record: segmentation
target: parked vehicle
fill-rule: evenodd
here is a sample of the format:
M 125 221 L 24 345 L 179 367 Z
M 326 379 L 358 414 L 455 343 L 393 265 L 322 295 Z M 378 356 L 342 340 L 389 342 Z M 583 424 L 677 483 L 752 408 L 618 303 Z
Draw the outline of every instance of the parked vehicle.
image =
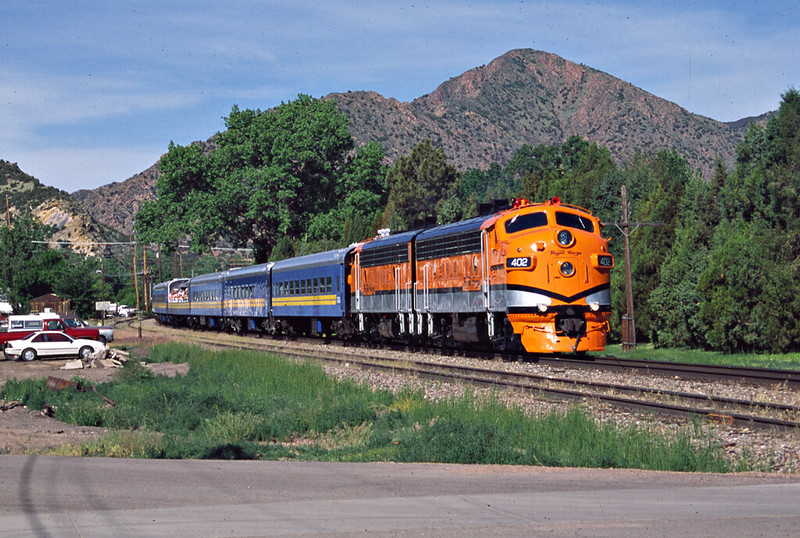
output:
M 37 331 L 22 338 L 7 342 L 4 352 L 6 359 L 14 361 L 21 359 L 30 362 L 38 357 L 78 357 L 84 359 L 96 352 L 102 351 L 106 346 L 98 341 L 80 338 L 74 338 L 60 331 Z
M 99 336 L 98 340 L 103 343 L 108 343 L 114 341 L 114 328 L 110 326 L 92 326 L 80 318 L 75 316 L 63 316 L 61 318 L 70 329 L 79 329 L 83 328 L 96 329 L 99 331 Z
M 85 326 L 77 327 L 71 327 L 67 325 L 61 317 L 53 313 L 13 316 L 9 316 L 8 324 L 5 330 L 0 333 L 0 346 L 5 347 L 9 341 L 17 340 L 28 334 L 38 331 L 46 330 L 51 331 L 61 331 L 69 335 L 74 338 L 84 338 L 98 341 L 101 339 L 100 332 L 97 328 Z

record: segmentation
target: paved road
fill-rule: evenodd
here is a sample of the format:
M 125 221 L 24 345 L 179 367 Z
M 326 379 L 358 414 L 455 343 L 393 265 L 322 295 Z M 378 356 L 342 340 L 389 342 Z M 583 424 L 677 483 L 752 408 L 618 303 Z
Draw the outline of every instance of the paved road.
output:
M 710 475 L 629 471 L 457 465 L 133 460 L 2 455 L 0 459 L 0 536 L 245 536 L 264 535 L 513 536 L 546 534 L 557 536 L 800 536 L 800 477 L 788 478 L 760 475 Z

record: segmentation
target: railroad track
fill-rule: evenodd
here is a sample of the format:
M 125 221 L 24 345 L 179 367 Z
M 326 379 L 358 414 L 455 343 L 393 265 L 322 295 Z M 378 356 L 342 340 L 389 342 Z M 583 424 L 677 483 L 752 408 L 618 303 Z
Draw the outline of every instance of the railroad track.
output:
M 422 361 L 407 357 L 399 360 L 376 355 L 356 355 L 346 348 L 331 345 L 328 349 L 311 351 L 287 347 L 285 341 L 226 336 L 224 341 L 217 335 L 191 332 L 191 342 L 219 348 L 236 348 L 273 352 L 304 359 L 311 358 L 362 368 L 374 369 L 447 381 L 454 381 L 504 390 L 513 390 L 572 399 L 593 399 L 618 407 L 640 411 L 684 417 L 703 417 L 711 421 L 731 425 L 789 430 L 800 430 L 800 408 L 785 404 L 720 397 L 703 394 L 570 379 L 554 376 L 502 371 L 489 367 L 460 366 Z M 620 368 L 645 370 L 653 373 L 677 375 L 685 365 L 675 364 L 675 369 L 658 369 L 640 368 L 636 365 L 622 364 Z M 736 380 L 747 379 L 745 371 L 734 374 Z M 773 383 L 787 383 L 779 374 Z M 765 377 L 761 375 L 756 382 L 765 383 Z M 554 360 L 554 364 L 564 365 L 563 360 Z
M 577 362 L 602 369 L 611 369 L 649 373 L 660 375 L 677 376 L 684 378 L 733 381 L 764 385 L 784 384 L 789 387 L 795 387 L 800 388 L 800 371 L 717 365 L 707 365 L 609 357 L 593 358 L 579 361 L 575 359 L 558 357 L 536 357 L 535 361 L 545 364 L 569 365 Z

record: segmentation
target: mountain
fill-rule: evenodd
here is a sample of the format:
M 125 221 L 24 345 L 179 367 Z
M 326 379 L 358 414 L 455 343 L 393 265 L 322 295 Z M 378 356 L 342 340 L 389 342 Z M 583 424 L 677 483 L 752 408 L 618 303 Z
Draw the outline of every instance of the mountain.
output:
M 82 189 L 71 194 L 72 198 L 81 204 L 87 213 L 95 220 L 127 236 L 133 232 L 135 215 L 145 201 L 156 199 L 156 183 L 158 175 L 158 162 L 147 169 L 122 182 L 116 182 L 94 189 Z M 215 147 L 212 136 L 207 142 L 193 142 L 204 147 L 203 151 L 207 154 Z
M 626 161 L 637 151 L 655 151 L 673 147 L 695 167 L 710 173 L 716 155 L 731 165 L 736 148 L 749 122 L 728 124 L 690 113 L 676 104 L 657 97 L 613 76 L 545 52 L 524 49 L 510 51 L 486 65 L 471 70 L 442 84 L 433 92 L 407 103 L 385 98 L 374 92 L 351 92 L 330 94 L 342 112 L 351 119 L 351 132 L 359 143 L 376 140 L 385 146 L 390 160 L 409 153 L 418 142 L 429 137 L 459 169 L 486 168 L 493 162 L 505 165 L 521 145 L 556 145 L 575 135 L 606 147 L 618 161 Z
M 122 182 L 116 182 L 91 190 L 80 190 L 72 193 L 72 198 L 81 204 L 87 213 L 94 219 L 113 229 L 127 235 L 133 231 L 134 217 L 145 201 L 155 199 L 156 195 L 156 183 L 158 172 L 158 163 Z
M 35 178 L 21 171 L 17 164 L 0 160 L 0 195 L 4 195 L 12 218 L 21 211 L 29 210 L 44 223 L 56 229 L 50 239 L 54 241 L 68 241 L 79 244 L 73 249 L 86 254 L 99 254 L 102 248 L 88 244 L 118 239 L 118 233 L 93 219 L 90 215 L 77 206 L 66 192 L 42 184 Z M 5 204 L 0 212 L 3 224 L 8 221 Z
M 421 141 L 429 137 L 460 170 L 488 167 L 493 162 L 505 165 L 521 145 L 558 145 L 574 134 L 608 148 L 615 159 L 622 163 L 639 151 L 677 150 L 695 168 L 702 169 L 708 178 L 717 155 L 730 166 L 734 159 L 736 146 L 742 138 L 751 121 L 765 122 L 765 116 L 725 123 L 691 113 L 676 104 L 660 98 L 608 74 L 549 53 L 527 49 L 511 50 L 486 65 L 472 69 L 443 83 L 431 93 L 406 103 L 369 91 L 356 91 L 330 94 L 324 98 L 336 101 L 339 110 L 350 118 L 350 131 L 359 145 L 375 139 L 383 145 L 390 161 L 407 154 Z M 127 234 L 132 230 L 133 215 L 143 201 L 154 197 L 157 169 L 155 165 L 126 181 L 87 191 L 79 191 L 73 195 L 96 220 Z M 207 150 L 214 142 L 210 139 L 203 143 Z

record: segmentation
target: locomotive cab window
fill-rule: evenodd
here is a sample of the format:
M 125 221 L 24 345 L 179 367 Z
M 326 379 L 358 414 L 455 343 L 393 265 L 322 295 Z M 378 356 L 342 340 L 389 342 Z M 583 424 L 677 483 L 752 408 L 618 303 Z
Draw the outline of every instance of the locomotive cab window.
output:
M 525 230 L 535 228 L 547 226 L 547 220 L 546 213 L 542 212 L 536 212 L 538 213 L 518 214 L 516 215 L 504 223 L 506 234 L 512 234 Z
M 592 233 L 594 232 L 594 227 L 593 222 L 589 219 L 576 214 L 563 212 L 556 212 L 556 223 L 560 226 L 564 226 L 585 231 Z

